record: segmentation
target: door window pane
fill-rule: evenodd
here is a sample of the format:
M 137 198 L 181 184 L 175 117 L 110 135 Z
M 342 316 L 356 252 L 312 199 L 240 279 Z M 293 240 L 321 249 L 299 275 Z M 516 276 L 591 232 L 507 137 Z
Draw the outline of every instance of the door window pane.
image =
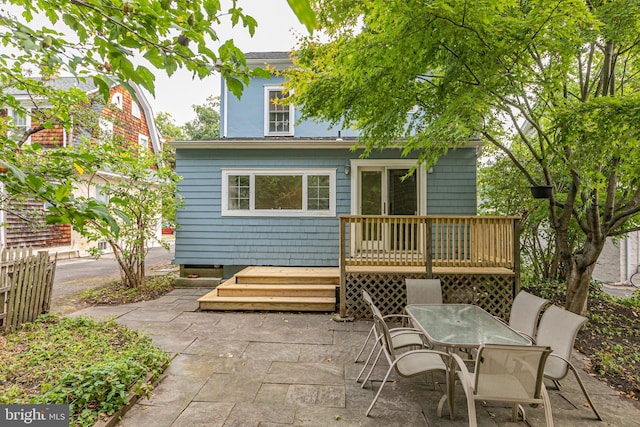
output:
M 366 215 L 382 215 L 382 173 L 379 171 L 362 171 L 361 176 L 361 214 Z
M 392 169 L 388 171 L 388 188 L 389 210 L 389 215 L 417 215 L 417 194 L 416 175 L 415 173 L 403 179 L 410 169 Z

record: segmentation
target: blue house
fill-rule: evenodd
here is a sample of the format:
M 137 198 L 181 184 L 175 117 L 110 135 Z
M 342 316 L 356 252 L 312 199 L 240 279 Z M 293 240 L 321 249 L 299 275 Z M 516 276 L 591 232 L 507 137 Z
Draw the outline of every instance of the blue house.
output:
M 387 221 L 384 229 L 379 225 L 387 218 L 398 218 L 405 225 L 407 217 L 424 218 L 431 216 L 476 216 L 476 166 L 479 144 L 471 142 L 465 147 L 451 150 L 429 168 L 421 167 L 410 177 L 402 179 L 416 163 L 418 152 L 403 157 L 400 148 L 385 148 L 362 159 L 363 150 L 357 147 L 357 132 L 307 120 L 300 121 L 298 108 L 272 102 L 284 96 L 282 77 L 274 76 L 270 79 L 254 78 L 240 100 L 232 95 L 223 80 L 221 94 L 221 134 L 219 139 L 208 141 L 175 141 L 177 172 L 183 179 L 179 186 L 184 205 L 177 218 L 175 262 L 186 268 L 222 267 L 226 278 L 249 266 L 306 267 L 339 267 L 345 251 L 380 260 L 373 252 L 386 248 L 385 259 L 390 260 L 402 245 L 401 264 L 425 267 L 425 238 L 413 235 L 425 227 L 414 224 L 392 229 Z M 249 65 L 264 67 L 266 63 L 279 70 L 292 64 L 287 52 L 264 52 L 246 54 Z M 376 219 L 364 225 L 342 225 L 347 231 L 341 234 L 342 216 Z
M 476 166 L 478 147 L 474 144 L 449 152 L 428 170 L 421 168 L 410 179 L 400 180 L 416 162 L 417 153 L 403 158 L 400 149 L 392 148 L 374 152 L 366 159 L 361 159 L 362 149 L 352 151 L 357 135 L 353 130 L 330 128 L 325 124 L 299 120 L 297 107 L 272 104 L 273 99 L 282 97 L 282 76 L 269 79 L 253 78 L 240 100 L 233 96 L 223 82 L 221 93 L 221 139 L 210 141 L 185 141 L 175 143 L 177 172 L 183 179 L 179 189 L 186 205 L 178 214 L 179 229 L 176 234 L 175 262 L 182 265 L 220 265 L 230 272 L 253 265 L 338 267 L 338 214 L 388 215 L 476 215 Z M 247 62 L 260 67 L 266 63 L 279 68 L 291 66 L 287 52 L 247 53 Z

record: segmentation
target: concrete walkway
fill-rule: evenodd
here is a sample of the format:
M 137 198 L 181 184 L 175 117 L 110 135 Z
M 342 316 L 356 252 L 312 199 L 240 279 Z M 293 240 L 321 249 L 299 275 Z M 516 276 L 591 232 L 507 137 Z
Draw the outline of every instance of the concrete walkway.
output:
M 419 379 L 402 379 L 387 383 L 369 418 L 364 416 L 386 370 L 384 366 L 374 374 L 374 381 L 362 389 L 354 380 L 363 364 L 354 364 L 354 358 L 372 323 L 363 321 L 342 323 L 333 321 L 331 314 L 198 312 L 197 298 L 209 289 L 179 289 L 154 301 L 119 306 L 87 308 L 73 314 L 102 318 L 116 316 L 118 322 L 129 327 L 147 331 L 155 343 L 175 356 L 163 379 L 149 399 L 141 399 L 119 423 L 119 427 L 272 426 L 468 426 L 464 393 L 458 388 L 456 395 L 456 417 L 454 421 L 436 416 L 436 408 L 443 386 Z M 591 410 L 583 406 L 584 400 L 575 380 L 569 377 L 563 381 L 562 391 L 550 390 L 555 426 L 640 426 L 640 407 L 635 403 L 619 397 L 617 393 L 581 370 L 581 376 L 605 421 L 596 421 Z M 510 423 L 510 407 L 478 407 L 478 426 L 545 426 L 543 408 L 526 407 L 527 422 Z M 436 382 L 444 382 L 436 376 Z

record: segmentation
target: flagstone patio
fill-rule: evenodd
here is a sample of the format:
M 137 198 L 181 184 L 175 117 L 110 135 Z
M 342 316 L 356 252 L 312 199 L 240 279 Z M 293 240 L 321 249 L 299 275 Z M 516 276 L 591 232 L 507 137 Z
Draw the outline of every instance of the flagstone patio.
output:
M 397 379 L 386 385 L 369 418 L 364 416 L 386 370 L 386 366 L 380 366 L 364 389 L 354 381 L 362 365 L 353 361 L 372 323 L 366 321 L 335 322 L 331 313 L 319 314 L 260 312 L 198 312 L 198 298 L 211 289 L 177 289 L 154 301 L 109 307 L 87 308 L 73 314 L 102 318 L 115 316 L 118 322 L 129 327 L 146 331 L 158 345 L 175 356 L 164 377 L 150 397 L 139 400 L 117 425 L 122 427 L 239 426 L 467 426 L 466 402 L 462 390 L 457 390 L 455 420 L 436 417 L 436 405 L 443 392 L 443 378 L 435 377 L 435 384 L 429 379 Z M 595 419 L 591 410 L 584 406 L 584 399 L 574 379 L 566 378 L 561 391 L 550 389 L 555 426 L 640 426 L 640 409 L 637 403 L 622 398 L 606 385 L 581 370 L 580 374 L 604 419 L 601 423 Z M 527 422 L 510 423 L 511 408 L 497 406 L 486 406 L 478 410 L 478 426 L 545 425 L 543 408 L 527 407 Z M 580 366 L 583 362 L 576 353 L 575 362 Z

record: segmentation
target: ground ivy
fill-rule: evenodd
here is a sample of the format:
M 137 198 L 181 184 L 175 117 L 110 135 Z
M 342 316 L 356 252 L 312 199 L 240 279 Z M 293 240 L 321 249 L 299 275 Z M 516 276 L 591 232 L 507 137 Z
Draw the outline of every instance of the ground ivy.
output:
M 150 387 L 145 381 L 148 377 L 157 378 L 169 362 L 170 356 L 162 350 L 154 346 L 149 338 L 137 331 L 118 325 L 114 320 L 98 321 L 85 317 L 60 317 L 53 315 L 42 315 L 35 322 L 24 325 L 20 330 L 0 337 L 0 358 L 4 363 L 0 365 L 0 403 L 70 404 L 71 426 L 91 426 L 102 416 L 113 414 L 127 402 L 130 390 L 142 396 L 149 393 Z

